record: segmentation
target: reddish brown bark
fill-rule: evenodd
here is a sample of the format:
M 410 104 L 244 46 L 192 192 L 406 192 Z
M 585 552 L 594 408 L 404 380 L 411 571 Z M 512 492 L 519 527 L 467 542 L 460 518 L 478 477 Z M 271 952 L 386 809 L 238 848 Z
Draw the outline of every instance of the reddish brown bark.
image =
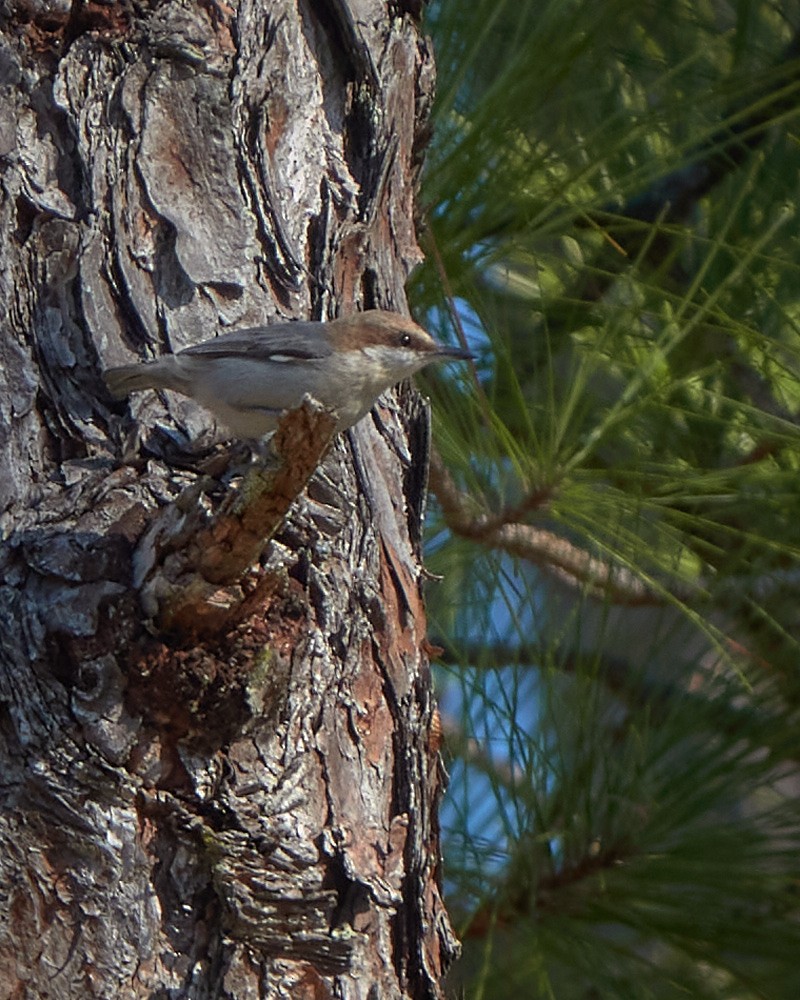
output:
M 110 402 L 100 380 L 101 368 L 204 340 L 219 328 L 295 317 L 318 318 L 372 306 L 404 309 L 403 281 L 418 257 L 412 217 L 417 145 L 431 92 L 432 62 L 412 15 L 377 0 L 163 4 L 41 3 L 8 4 L 0 26 L 0 310 L 0 428 L 6 467 L 0 483 L 0 764 L 4 776 L 0 804 L 0 997 L 436 997 L 454 945 L 437 884 L 439 764 L 427 738 L 432 712 L 417 543 L 425 464 L 427 415 L 413 392 L 397 391 L 349 435 L 340 436 L 260 557 L 252 521 L 273 506 L 232 505 L 245 533 L 231 532 L 231 496 L 242 486 L 226 450 L 203 464 L 194 456 L 210 425 L 207 414 L 181 397 L 145 392 L 125 406 Z M 231 583 L 231 553 L 246 568 Z

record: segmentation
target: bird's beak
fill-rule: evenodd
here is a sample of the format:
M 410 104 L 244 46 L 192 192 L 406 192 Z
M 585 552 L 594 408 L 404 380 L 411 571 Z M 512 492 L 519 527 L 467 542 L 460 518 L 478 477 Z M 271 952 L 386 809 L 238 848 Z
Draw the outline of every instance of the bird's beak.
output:
M 438 360 L 446 361 L 449 360 L 475 360 L 475 356 L 471 351 L 457 347 L 441 346 L 437 346 L 435 357 Z

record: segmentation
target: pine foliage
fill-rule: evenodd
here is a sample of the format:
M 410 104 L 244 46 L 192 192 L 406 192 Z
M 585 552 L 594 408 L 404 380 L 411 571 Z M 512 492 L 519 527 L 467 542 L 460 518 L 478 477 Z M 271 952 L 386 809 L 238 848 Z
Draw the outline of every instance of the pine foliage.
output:
M 439 674 L 451 785 L 443 812 L 448 899 L 466 946 L 451 988 L 473 998 L 793 1000 L 800 991 L 800 378 L 800 9 L 796 3 L 724 2 L 645 4 L 613 0 L 439 0 L 427 12 L 438 60 L 439 94 L 422 192 L 425 260 L 411 290 L 417 313 L 442 340 L 463 337 L 480 354 L 475 370 L 458 381 L 431 380 L 439 460 L 433 464 L 428 563 L 443 579 L 429 589 L 430 614 L 445 652 Z

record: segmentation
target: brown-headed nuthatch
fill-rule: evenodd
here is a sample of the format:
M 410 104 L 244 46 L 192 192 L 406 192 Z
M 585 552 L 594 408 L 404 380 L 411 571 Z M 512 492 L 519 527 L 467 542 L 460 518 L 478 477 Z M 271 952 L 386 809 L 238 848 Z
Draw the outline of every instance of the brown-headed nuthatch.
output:
M 144 363 L 111 368 L 103 376 L 113 397 L 121 398 L 138 389 L 172 389 L 197 401 L 221 419 L 238 438 L 259 438 L 275 430 L 281 413 L 300 406 L 306 393 L 338 415 L 337 431 L 348 428 L 365 416 L 383 391 L 433 362 L 471 358 L 469 351 L 439 345 L 417 324 L 397 314 L 376 309 L 327 322 L 296 321 L 229 332 L 179 352 Z

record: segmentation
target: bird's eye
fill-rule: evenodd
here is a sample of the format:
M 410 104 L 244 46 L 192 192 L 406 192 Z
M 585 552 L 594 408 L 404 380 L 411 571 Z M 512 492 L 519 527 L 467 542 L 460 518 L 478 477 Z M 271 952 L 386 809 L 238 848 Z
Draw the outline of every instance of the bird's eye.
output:
M 400 335 L 399 342 L 400 346 L 405 347 L 409 347 L 411 344 L 411 335 L 408 333 L 404 333 Z

